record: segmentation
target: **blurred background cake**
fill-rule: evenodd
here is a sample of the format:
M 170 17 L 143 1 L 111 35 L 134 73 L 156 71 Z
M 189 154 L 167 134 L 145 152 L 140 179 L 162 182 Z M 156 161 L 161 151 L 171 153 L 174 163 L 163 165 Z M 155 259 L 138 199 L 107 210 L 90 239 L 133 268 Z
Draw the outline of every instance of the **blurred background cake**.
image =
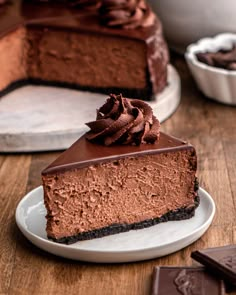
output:
M 4 93 L 19 85 L 28 83 L 64 86 L 108 94 L 112 92 L 118 93 L 122 91 L 126 96 L 151 100 L 166 87 L 167 81 L 168 50 L 162 34 L 162 27 L 160 22 L 144 0 L 121 1 L 115 0 L 107 1 L 26 1 L 12 0 L 7 4 L 0 7 L 0 57 L 1 71 L 0 92 Z

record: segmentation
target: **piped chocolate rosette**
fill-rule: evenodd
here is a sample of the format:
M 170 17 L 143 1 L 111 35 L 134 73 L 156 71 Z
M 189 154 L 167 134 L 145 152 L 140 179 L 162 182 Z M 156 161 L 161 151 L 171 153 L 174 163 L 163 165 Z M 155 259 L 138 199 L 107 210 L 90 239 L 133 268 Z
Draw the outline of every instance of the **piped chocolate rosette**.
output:
M 158 140 L 160 135 L 160 124 L 156 117 L 153 114 L 152 108 L 146 102 L 136 99 L 130 99 L 122 97 L 122 95 L 117 95 L 111 94 L 104 105 L 97 111 L 97 116 L 96 120 L 85 124 L 91 129 L 85 137 L 90 141 L 108 146 L 116 144 L 129 145 L 152 144 Z
M 125 29 L 134 29 L 138 27 L 147 27 L 153 25 L 155 21 L 155 16 L 146 1 L 142 0 L 102 0 L 100 10 L 100 14 L 101 22 L 106 25 L 110 27 L 121 27 Z

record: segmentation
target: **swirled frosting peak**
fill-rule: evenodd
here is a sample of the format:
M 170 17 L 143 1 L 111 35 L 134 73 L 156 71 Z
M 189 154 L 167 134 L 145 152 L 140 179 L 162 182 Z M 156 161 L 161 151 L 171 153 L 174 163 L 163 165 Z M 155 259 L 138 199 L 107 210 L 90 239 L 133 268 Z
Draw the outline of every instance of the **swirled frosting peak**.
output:
M 145 0 L 102 0 L 100 10 L 100 15 L 102 23 L 110 27 L 121 27 L 125 29 L 134 29 L 138 27 L 145 27 L 153 25 L 155 21 L 155 16 L 154 14 Z
M 117 95 L 111 94 L 104 105 L 97 111 L 97 120 L 85 124 L 91 129 L 87 134 L 86 138 L 91 141 L 109 146 L 114 144 L 135 145 L 139 145 L 144 143 L 151 144 L 155 143 L 159 138 L 159 132 L 160 126 L 159 122 L 153 114 L 151 107 L 143 101 L 136 99 L 123 98 L 121 94 Z

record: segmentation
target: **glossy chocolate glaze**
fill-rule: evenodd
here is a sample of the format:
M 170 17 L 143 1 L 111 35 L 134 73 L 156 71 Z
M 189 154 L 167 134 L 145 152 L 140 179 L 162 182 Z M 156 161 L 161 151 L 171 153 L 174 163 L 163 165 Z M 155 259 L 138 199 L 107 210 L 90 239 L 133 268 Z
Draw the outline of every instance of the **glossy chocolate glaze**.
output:
M 160 22 L 157 18 L 154 25 L 144 28 L 132 29 L 124 30 L 126 29 L 111 28 L 101 25 L 97 10 L 90 10 L 73 8 L 62 4 L 38 3 L 28 3 L 21 0 L 12 0 L 10 4 L 0 7 L 0 37 L 1 37 L 21 26 L 25 26 L 29 27 L 33 26 L 37 26 L 45 28 L 54 28 L 52 29 L 75 31 L 87 33 L 109 35 L 138 40 L 145 43 L 147 47 L 148 80 L 152 81 L 150 84 L 153 93 L 158 93 L 163 89 L 166 83 L 167 74 L 168 52 L 166 44 L 162 36 L 162 27 Z
M 116 145 L 107 147 L 98 144 L 92 143 L 85 139 L 85 135 L 78 139 L 69 149 L 64 152 L 51 164 L 41 173 L 44 175 L 54 173 L 62 173 L 67 170 L 86 167 L 90 165 L 109 161 L 116 160 L 127 157 L 136 157 L 145 155 L 150 154 L 155 154 L 173 152 L 187 149 L 191 150 L 195 153 L 194 147 L 186 142 L 182 141 L 178 139 L 161 132 L 160 138 L 158 142 L 154 144 L 141 144 L 140 146 L 128 145 Z

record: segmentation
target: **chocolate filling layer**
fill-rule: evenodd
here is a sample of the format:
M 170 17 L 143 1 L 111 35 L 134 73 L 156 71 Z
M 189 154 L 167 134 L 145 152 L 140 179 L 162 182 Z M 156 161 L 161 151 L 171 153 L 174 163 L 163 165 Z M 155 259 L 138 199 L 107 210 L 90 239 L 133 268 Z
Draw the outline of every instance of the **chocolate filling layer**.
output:
M 136 230 L 145 228 L 150 227 L 159 223 L 170 221 L 176 221 L 188 219 L 194 216 L 195 210 L 199 205 L 200 201 L 198 194 L 195 198 L 194 206 L 181 208 L 175 211 L 170 211 L 165 214 L 159 218 L 155 218 L 136 223 L 130 224 L 114 224 L 110 226 L 82 233 L 72 236 L 58 239 L 52 238 L 48 236 L 48 238 L 58 243 L 68 244 L 72 244 L 78 241 L 93 239 L 115 234 L 125 232 L 132 230 Z

